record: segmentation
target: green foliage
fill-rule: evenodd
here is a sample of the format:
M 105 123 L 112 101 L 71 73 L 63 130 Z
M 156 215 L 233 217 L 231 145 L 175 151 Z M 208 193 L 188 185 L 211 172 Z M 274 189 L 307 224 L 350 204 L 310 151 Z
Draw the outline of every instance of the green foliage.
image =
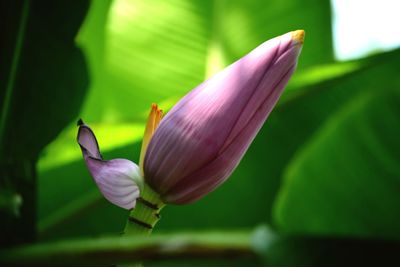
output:
M 56 4 L 51 1 L 42 2 L 36 1 L 18 1 L 14 4 L 7 5 L 4 11 L 11 25 L 16 25 L 15 31 L 6 31 L 2 34 L 4 45 L 7 49 L 2 51 L 8 61 L 1 74 L 3 86 L 1 102 L 2 113 L 1 120 L 1 140 L 2 158 L 6 157 L 36 159 L 43 148 L 56 137 L 64 126 L 77 116 L 88 84 L 88 75 L 82 52 L 76 47 L 74 40 L 89 4 L 84 1 L 74 7 L 67 5 Z M 48 8 L 52 10 L 51 14 L 48 13 Z
M 150 104 L 155 101 L 166 111 L 183 95 L 209 76 L 242 56 L 265 40 L 292 30 L 306 29 L 306 38 L 298 69 L 280 101 L 233 175 L 225 184 L 201 200 L 191 205 L 165 207 L 155 232 L 247 228 L 263 223 L 270 224 L 281 237 L 264 251 L 266 263 L 270 266 L 348 266 L 362 262 L 367 265 L 391 258 L 400 238 L 399 218 L 400 152 L 399 130 L 400 102 L 400 49 L 348 62 L 337 62 L 333 59 L 330 8 L 329 1 L 305 0 L 242 1 L 138 0 L 115 0 L 111 1 L 92 1 L 83 24 L 87 3 L 61 5 L 34 1 L 16 2 L 6 17 L 11 26 L 9 31 L 3 33 L 5 48 L 0 52 L 6 63 L 1 65 L 0 94 L 2 113 L 0 128 L 3 156 L 36 159 L 41 151 L 38 167 L 38 228 L 41 240 L 109 234 L 115 234 L 123 230 L 128 213 L 104 201 L 86 170 L 76 139 L 76 126 L 70 122 L 79 115 L 94 129 L 105 159 L 127 158 L 137 162 L 145 120 Z M 0 188 L 0 207 L 11 215 L 20 204 L 18 194 L 12 190 Z M 196 266 L 233 266 L 231 262 L 212 261 L 203 263 L 189 263 Z M 236 262 L 237 266 L 257 266 L 259 261 Z M 151 266 L 178 266 L 174 263 L 151 263 Z M 43 5 L 50 5 L 53 11 L 49 15 Z M 364 259 L 363 250 L 370 256 Z
M 398 115 L 400 114 L 400 90 L 393 90 L 392 85 L 387 85 L 379 90 L 370 90 L 365 86 L 363 92 L 354 97 L 331 115 L 319 128 L 308 142 L 298 151 L 287 166 L 284 174 L 285 182 L 281 190 L 276 211 L 278 225 L 287 232 L 347 236 L 354 236 L 396 239 L 400 239 L 400 228 L 397 222 L 400 217 L 400 197 L 398 190 L 400 183 L 400 167 L 398 163 L 400 156 L 400 147 Z
M 275 171 L 279 177 L 290 176 L 300 176 L 294 179 L 289 178 L 285 179 L 279 197 L 278 207 L 274 210 L 279 226 L 284 225 L 281 230 L 300 233 L 311 233 L 309 229 L 300 229 L 293 225 L 298 223 L 295 217 L 302 216 L 304 220 L 312 219 L 321 220 L 321 216 L 337 225 L 325 232 L 311 231 L 315 234 L 340 234 L 338 227 L 345 227 L 353 222 L 354 214 L 348 210 L 347 216 L 342 217 L 329 214 L 331 210 L 326 209 L 324 216 L 315 210 L 311 219 L 303 215 L 303 210 L 299 208 L 305 198 L 316 193 L 322 196 L 327 193 L 315 188 L 310 184 L 311 174 L 299 169 L 295 171 L 290 170 L 295 163 L 299 154 L 309 146 L 317 137 L 318 132 L 324 127 L 345 107 L 356 104 L 357 100 L 374 92 L 378 93 L 397 90 L 400 86 L 400 79 L 394 78 L 400 55 L 400 50 L 375 56 L 352 63 L 358 66 L 350 73 L 346 73 L 338 78 L 308 86 L 297 98 L 290 100 L 278 107 L 274 116 L 270 118 L 269 122 L 275 124 L 269 131 L 271 135 L 268 140 L 280 138 L 279 147 L 286 148 L 281 150 L 275 149 L 281 153 L 277 155 L 270 155 L 270 161 L 268 173 Z M 323 185 L 330 186 L 327 177 L 332 176 L 332 181 L 336 181 L 341 184 L 349 179 L 346 169 L 364 169 L 367 173 L 368 163 L 363 161 L 354 161 L 354 158 L 360 158 L 366 152 L 360 148 L 356 148 L 351 160 L 345 161 L 341 164 L 349 164 L 341 167 L 334 165 L 332 160 L 327 156 L 329 151 L 324 144 L 319 147 L 318 156 L 312 152 L 313 156 L 312 165 L 316 168 L 313 177 L 319 177 Z M 284 219 L 282 214 L 287 212 L 283 205 L 289 197 L 290 199 L 296 194 L 296 199 L 290 213 L 284 215 L 291 216 Z M 292 179 L 303 185 L 306 191 L 287 193 L 287 188 L 292 188 Z M 379 139 L 386 139 L 390 136 L 396 136 L 396 129 L 385 129 L 384 134 L 389 136 L 380 136 Z M 359 201 L 365 200 L 361 196 L 354 192 L 354 188 L 346 187 L 349 194 L 354 193 Z M 344 136 L 336 136 L 335 143 L 336 150 L 343 141 Z M 355 111 L 346 109 L 340 113 L 344 116 L 352 116 Z M 342 153 L 341 158 L 351 151 L 349 146 L 342 146 Z M 345 210 L 350 204 L 337 203 L 337 208 Z M 364 135 L 370 134 L 374 129 L 366 128 L 361 130 Z M 324 205 L 322 200 L 313 199 L 314 205 Z M 366 179 L 366 186 L 370 186 L 371 181 L 364 177 L 356 177 L 362 180 Z M 329 202 L 336 203 L 338 195 L 334 194 Z M 389 210 L 396 216 L 400 216 L 398 209 Z M 277 157 L 281 157 L 282 167 L 277 166 Z M 272 146 L 278 147 L 275 141 L 270 141 Z M 371 154 L 372 159 L 377 156 L 375 152 Z M 360 142 L 367 142 L 367 140 L 360 139 Z M 290 228 L 286 229 L 287 224 L 291 224 Z M 382 166 L 382 172 L 386 168 Z M 381 228 L 376 225 L 372 227 Z M 299 118 L 298 114 L 303 114 Z M 371 190 L 375 189 L 372 185 Z M 396 176 L 393 174 L 392 179 Z
M 0 245 L 8 245 L 34 239 L 36 234 L 36 208 L 37 204 L 36 163 L 42 149 L 57 136 L 67 123 L 77 116 L 85 94 L 88 83 L 88 76 L 83 54 L 75 45 L 74 38 L 89 6 L 86 0 L 72 6 L 67 3 L 55 3 L 51 1 L 26 1 L 1 2 L 0 15 L 5 26 L 1 27 L 0 56 L 2 63 L 0 69 L 0 190 L 1 197 L 0 214 L 0 227 L 6 230 L 0 240 Z

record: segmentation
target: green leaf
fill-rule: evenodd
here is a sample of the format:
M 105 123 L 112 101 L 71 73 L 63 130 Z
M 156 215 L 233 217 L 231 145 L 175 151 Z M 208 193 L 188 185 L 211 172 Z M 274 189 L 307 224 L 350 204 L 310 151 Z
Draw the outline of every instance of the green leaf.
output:
M 270 222 L 273 215 L 271 211 L 277 193 L 281 185 L 281 180 L 284 170 L 295 154 L 312 136 L 322 123 L 326 120 L 347 101 L 351 100 L 353 96 L 364 90 L 372 90 L 378 87 L 383 82 L 395 85 L 400 83 L 400 79 L 395 79 L 396 68 L 400 59 L 400 50 L 361 60 L 330 65 L 318 66 L 303 70 L 299 70 L 293 77 L 293 89 L 288 91 L 286 95 L 272 113 L 232 178 L 243 168 L 243 176 L 252 178 L 254 183 L 263 188 L 264 194 L 263 206 L 262 211 Z M 338 70 L 334 76 L 331 70 L 329 75 L 324 75 L 325 69 Z
M 332 50 L 329 1 L 301 0 L 282 1 L 276 0 L 263 4 L 259 1 L 195 1 L 179 0 L 150 2 L 139 0 L 117 0 L 112 2 L 108 1 L 94 1 L 84 25 L 79 33 L 78 41 L 88 57 L 92 78 L 91 89 L 81 116 L 89 122 L 143 121 L 140 115 L 153 102 L 160 102 L 172 97 L 181 96 L 200 83 L 211 74 L 241 57 L 268 39 L 299 28 L 305 28 L 309 36 L 300 62 L 301 66 L 332 62 Z M 299 12 L 299 6 L 304 7 L 305 14 Z
M 299 69 L 313 65 L 329 63 L 333 62 L 333 51 L 331 27 L 331 10 L 329 1 L 307 0 L 292 0 L 282 1 L 276 0 L 265 2 L 254 0 L 247 1 L 236 0 L 232 1 L 221 1 L 219 13 L 217 9 L 217 15 L 218 23 L 220 23 L 218 37 L 223 45 L 224 53 L 229 61 L 239 58 L 259 44 L 269 39 L 287 32 L 303 28 L 306 32 L 306 38 L 299 64 Z
M 3 13 L 10 13 L 5 16 L 11 25 L 18 25 L 15 30 L 2 33 L 2 42 L 6 48 L 5 53 L 12 56 L 2 69 L 1 76 L 6 81 L 2 85 L 4 94 L 0 100 L 1 113 L 0 124 L 0 138 L 2 153 L 1 157 L 6 157 L 36 159 L 42 148 L 55 138 L 65 125 L 77 116 L 85 94 L 88 83 L 88 75 L 83 55 L 74 43 L 74 38 L 85 15 L 88 5 L 86 1 L 82 1 L 79 5 L 61 5 L 55 4 L 51 1 L 42 2 L 36 1 L 23 1 L 19 3 L 6 5 Z M 52 12 L 48 12 L 49 8 Z
M 275 212 L 277 224 L 283 232 L 293 233 L 370 237 L 394 239 L 400 239 L 400 228 L 398 222 L 400 218 L 400 197 L 398 190 L 400 183 L 400 167 L 398 163 L 400 156 L 400 125 L 398 121 L 400 114 L 400 85 L 393 86 L 382 82 L 381 86 L 370 90 L 364 87 L 362 92 L 355 96 L 351 96 L 348 101 L 323 124 L 306 144 L 296 153 L 284 174 L 284 184 L 277 201 Z
M 92 87 L 84 108 L 82 115 L 88 122 L 113 122 L 138 120 L 143 123 L 142 112 L 147 110 L 152 102 L 160 102 L 176 95 L 180 95 L 192 88 L 203 79 L 204 75 L 209 33 L 208 31 L 210 20 L 207 10 L 210 2 L 174 1 L 158 1 L 151 3 L 144 1 L 130 1 L 120 0 L 111 2 L 107 14 L 103 11 L 105 4 L 93 2 L 88 18 L 77 39 L 88 55 L 93 78 Z M 99 32 L 101 28 L 101 35 L 93 35 L 94 30 Z
M 88 83 L 88 76 L 84 56 L 74 43 L 74 38 L 86 13 L 88 6 L 88 1 L 81 1 L 75 4 L 46 1 L 23 0 L 2 2 L 0 8 L 0 15 L 5 26 L 0 28 L 0 56 L 2 60 L 0 66 L 0 200 L 0 228 L 6 229 L 0 241 L 0 246 L 32 241 L 36 238 L 37 187 L 36 180 L 36 163 L 42 149 L 58 135 L 65 125 L 77 116 L 85 94 Z
M 282 237 L 273 244 L 271 248 L 266 251 L 265 266 L 282 267 L 288 266 L 299 267 L 318 267 L 322 266 L 327 267 L 344 266 L 342 267 L 365 266 L 389 266 L 399 264 L 398 253 L 400 247 L 400 243 L 391 241 L 373 240 L 340 238 L 331 238 L 327 237 L 323 238 L 298 236 L 296 237 Z

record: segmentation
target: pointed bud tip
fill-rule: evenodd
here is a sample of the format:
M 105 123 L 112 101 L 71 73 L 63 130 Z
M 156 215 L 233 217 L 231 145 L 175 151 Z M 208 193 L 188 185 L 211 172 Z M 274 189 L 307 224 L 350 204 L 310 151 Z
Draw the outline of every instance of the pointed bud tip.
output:
M 297 44 L 298 44 L 302 45 L 304 41 L 305 33 L 305 31 L 303 30 L 295 30 L 297 31 L 292 31 L 292 40 Z
M 84 123 L 82 119 L 80 118 L 77 122 L 77 126 L 82 126 Z

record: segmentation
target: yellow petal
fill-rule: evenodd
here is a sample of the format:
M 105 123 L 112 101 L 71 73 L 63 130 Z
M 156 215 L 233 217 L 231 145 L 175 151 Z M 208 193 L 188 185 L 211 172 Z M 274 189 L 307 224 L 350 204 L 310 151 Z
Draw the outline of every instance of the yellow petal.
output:
M 142 176 L 143 174 L 143 166 L 144 160 L 148 145 L 162 118 L 163 114 L 162 110 L 158 108 L 157 104 L 153 103 L 149 114 L 146 126 L 142 143 L 141 151 L 140 156 L 139 165 Z

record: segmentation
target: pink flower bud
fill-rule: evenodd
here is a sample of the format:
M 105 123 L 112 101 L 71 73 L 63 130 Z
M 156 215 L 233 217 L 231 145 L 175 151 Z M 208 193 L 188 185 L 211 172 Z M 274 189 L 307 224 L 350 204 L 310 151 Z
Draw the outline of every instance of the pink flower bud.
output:
M 297 30 L 267 41 L 242 58 L 198 86 L 179 101 L 160 123 L 149 144 L 144 161 L 144 179 L 161 197 L 164 202 L 178 204 L 190 203 L 199 199 L 210 192 L 227 179 L 236 167 L 278 100 L 284 88 L 295 69 L 302 45 L 305 31 Z
M 193 202 L 210 192 L 227 179 L 236 167 L 278 100 L 284 88 L 295 69 L 304 38 L 304 31 L 298 30 L 267 41 L 239 60 L 197 87 L 180 100 L 164 118 L 161 110 L 154 104 L 152 105 L 143 140 L 139 166 L 127 159 L 115 159 L 107 161 L 102 159 L 96 138 L 92 130 L 80 121 L 77 139 L 89 170 L 101 192 L 111 202 L 123 208 L 130 209 L 134 207 L 141 190 L 149 184 L 165 203 L 182 204 Z

